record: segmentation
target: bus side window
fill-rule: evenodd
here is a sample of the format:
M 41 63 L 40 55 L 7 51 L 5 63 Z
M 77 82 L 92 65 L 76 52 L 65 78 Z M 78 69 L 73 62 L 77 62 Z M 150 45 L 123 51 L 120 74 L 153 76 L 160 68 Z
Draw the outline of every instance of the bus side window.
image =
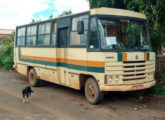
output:
M 41 46 L 49 46 L 50 44 L 50 36 L 51 24 L 49 23 L 43 23 L 45 24 L 40 24 L 39 27 L 38 41 L 38 45 Z
M 21 27 L 23 28 L 18 28 L 17 37 L 17 46 L 24 46 L 25 44 L 25 27 Z
M 69 30 L 69 27 L 65 27 L 67 28 L 62 28 L 58 29 L 58 35 L 59 45 L 62 49 L 63 48 L 67 47 L 67 43 Z
M 56 45 L 56 25 L 57 27 L 56 22 L 55 22 L 51 25 L 53 25 L 52 28 L 52 38 L 51 45 L 54 45 L 52 46 Z
M 37 26 L 35 25 L 31 26 L 28 26 L 27 29 L 27 36 L 26 45 L 31 46 L 37 45 L 36 44 L 36 38 Z
M 73 46 L 80 45 L 78 46 L 82 45 L 86 45 L 87 43 L 87 31 L 88 27 L 87 29 L 88 25 L 88 21 L 89 17 L 88 15 L 83 15 L 81 16 L 72 18 L 72 26 L 70 34 L 70 43 L 69 44 Z M 83 21 L 84 23 L 84 34 L 78 34 L 77 29 L 77 25 L 78 21 Z
M 91 49 L 95 49 L 99 48 L 99 43 L 98 39 L 97 30 L 96 18 L 91 18 L 90 28 L 89 41 L 89 48 Z

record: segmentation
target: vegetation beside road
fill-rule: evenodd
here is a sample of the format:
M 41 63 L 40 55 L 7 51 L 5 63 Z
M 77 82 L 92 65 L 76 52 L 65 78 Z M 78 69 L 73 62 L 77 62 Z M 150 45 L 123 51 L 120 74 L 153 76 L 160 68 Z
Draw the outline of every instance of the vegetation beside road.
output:
M 14 54 L 13 56 L 14 44 L 14 34 L 10 34 L 12 35 L 9 37 L 4 37 L 0 38 L 0 69 L 14 70 L 13 69 L 13 62 L 14 64 L 13 58 Z
M 156 94 L 165 95 L 165 86 L 164 85 L 156 84 L 156 85 L 148 90 L 150 92 L 148 93 Z

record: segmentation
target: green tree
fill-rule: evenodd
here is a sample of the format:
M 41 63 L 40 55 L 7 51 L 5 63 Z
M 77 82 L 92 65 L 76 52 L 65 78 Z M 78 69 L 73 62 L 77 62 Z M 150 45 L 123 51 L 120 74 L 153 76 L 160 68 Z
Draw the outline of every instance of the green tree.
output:
M 72 14 L 72 11 L 70 10 L 66 11 L 64 11 L 59 15 L 57 16 L 60 17 Z
M 148 0 L 142 1 L 144 0 L 138 0 L 140 1 L 139 4 L 140 4 L 139 7 L 139 11 L 145 14 L 146 14 L 149 26 L 151 38 L 152 45 L 154 50 L 159 53 L 160 51 L 161 53 L 162 48 L 165 43 L 165 32 L 164 34 L 165 28 L 165 15 L 164 17 L 165 11 L 165 0 Z
M 126 8 L 126 7 L 123 0 L 89 0 L 90 4 L 90 8 L 94 8 L 105 7 L 120 8 L 124 8 L 122 9 Z
M 9 37 L 4 37 L 0 38 L 0 69 L 5 69 L 12 70 L 13 68 L 13 62 L 14 64 L 13 60 L 13 56 L 14 42 L 14 33 Z

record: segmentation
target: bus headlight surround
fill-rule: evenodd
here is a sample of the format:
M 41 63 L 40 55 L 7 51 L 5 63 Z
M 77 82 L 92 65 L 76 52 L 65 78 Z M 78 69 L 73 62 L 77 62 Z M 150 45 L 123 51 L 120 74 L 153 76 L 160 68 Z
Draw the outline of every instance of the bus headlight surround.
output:
M 112 76 L 107 76 L 107 83 L 111 83 L 112 81 Z
M 118 76 L 114 76 L 114 81 L 117 82 L 119 81 L 119 77 Z
M 120 76 L 116 75 L 106 75 L 105 80 L 105 84 L 117 84 L 121 82 Z
M 151 80 L 154 79 L 154 73 L 153 72 L 149 72 L 148 74 L 147 72 L 147 79 Z

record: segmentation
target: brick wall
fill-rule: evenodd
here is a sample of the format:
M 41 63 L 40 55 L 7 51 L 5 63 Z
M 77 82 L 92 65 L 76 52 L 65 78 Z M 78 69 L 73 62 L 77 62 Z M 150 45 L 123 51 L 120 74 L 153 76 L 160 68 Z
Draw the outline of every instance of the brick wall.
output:
M 0 37 L 10 37 L 10 35 L 6 34 L 0 34 Z

